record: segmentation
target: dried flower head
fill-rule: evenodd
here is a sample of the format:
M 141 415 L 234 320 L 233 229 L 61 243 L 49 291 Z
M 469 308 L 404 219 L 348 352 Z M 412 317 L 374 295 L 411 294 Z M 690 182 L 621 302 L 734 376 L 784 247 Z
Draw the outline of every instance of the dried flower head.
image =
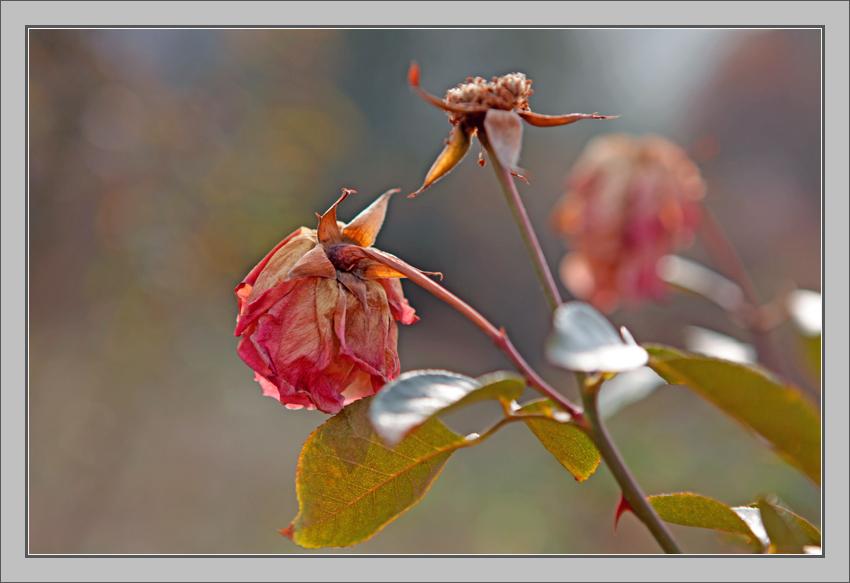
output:
M 561 278 L 572 294 L 609 313 L 624 300 L 635 303 L 645 299 L 657 300 L 665 298 L 667 286 L 656 273 L 656 264 L 661 257 L 691 243 L 700 217 L 700 200 L 705 194 L 705 184 L 696 165 L 679 146 L 660 136 L 648 135 L 639 138 L 620 134 L 599 136 L 590 142 L 567 177 L 566 193 L 554 210 L 551 218 L 554 229 L 566 238 L 571 251 L 561 262 Z
M 453 127 L 444 149 L 429 171 L 422 186 L 410 196 L 415 196 L 448 173 L 461 161 L 470 148 L 472 136 L 477 135 L 484 149 L 497 156 L 500 163 L 516 175 L 517 165 L 521 148 L 522 120 L 538 128 L 565 125 L 583 119 L 611 119 L 619 116 L 604 116 L 597 114 L 570 114 L 555 116 L 536 114 L 529 109 L 529 98 L 533 93 L 531 80 L 522 73 L 513 73 L 487 81 L 480 77 L 468 78 L 466 82 L 448 90 L 445 99 L 440 99 L 422 90 L 419 85 L 419 66 L 413 62 L 408 77 L 410 85 L 423 99 L 446 111 Z M 483 157 L 479 160 L 483 166 Z
M 240 357 L 253 369 L 265 395 L 273 397 L 289 408 L 307 407 L 335 415 L 346 404 L 374 393 L 399 374 L 396 320 L 409 325 L 418 319 L 404 297 L 398 278 L 405 276 L 380 262 L 383 253 L 371 247 L 383 223 L 389 198 L 396 190 L 386 192 L 347 225 L 336 220 L 336 208 L 352 191 L 344 190 L 341 198 L 319 219 L 318 229 L 300 228 L 276 246 L 235 289 L 239 305 L 235 335 L 242 336 L 237 350 Z

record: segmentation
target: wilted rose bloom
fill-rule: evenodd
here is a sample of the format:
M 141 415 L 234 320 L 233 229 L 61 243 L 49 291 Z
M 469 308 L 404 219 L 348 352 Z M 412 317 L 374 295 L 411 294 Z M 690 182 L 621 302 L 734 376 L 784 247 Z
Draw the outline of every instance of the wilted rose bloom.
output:
M 534 92 L 531 86 L 533 82 L 522 73 L 513 73 L 487 81 L 481 77 L 467 78 L 466 82 L 448 90 L 445 98 L 441 99 L 422 90 L 419 84 L 419 66 L 413 62 L 408 77 L 410 85 L 422 98 L 446 112 L 453 127 L 444 149 L 430 169 L 421 188 L 409 196 L 415 196 L 448 173 L 464 158 L 470 147 L 472 137 L 477 136 L 483 147 L 491 150 L 491 154 L 496 155 L 500 163 L 515 175 L 521 147 L 523 122 L 539 127 L 551 127 L 569 124 L 584 119 L 611 119 L 619 116 L 604 116 L 597 114 L 585 114 L 545 115 L 532 112 L 529 105 L 529 98 Z M 479 158 L 479 163 L 484 164 L 483 158 Z
M 566 237 L 572 251 L 562 261 L 560 271 L 563 282 L 576 297 L 587 301 L 602 311 L 610 312 L 623 301 L 634 304 L 646 299 L 657 300 L 665 298 L 667 286 L 657 275 L 656 264 L 661 257 L 691 243 L 700 217 L 700 200 L 705 192 L 705 184 L 696 165 L 679 146 L 662 137 L 650 134 L 642 137 L 614 134 L 599 137 L 590 142 L 567 177 L 566 193 L 553 212 L 552 221 L 555 230 Z
M 242 336 L 237 353 L 254 371 L 265 395 L 273 397 L 289 408 L 305 407 L 335 414 L 350 402 L 375 393 L 388 381 L 398 377 L 400 368 L 397 350 L 397 320 L 409 325 L 418 319 L 404 297 L 398 278 L 404 276 L 374 259 L 383 253 L 370 248 L 383 222 L 389 197 L 395 190 L 384 194 L 347 225 L 336 221 L 336 207 L 351 191 L 344 191 L 343 196 L 320 219 L 317 231 L 302 227 L 281 242 L 255 267 L 235 290 L 239 305 L 235 336 Z

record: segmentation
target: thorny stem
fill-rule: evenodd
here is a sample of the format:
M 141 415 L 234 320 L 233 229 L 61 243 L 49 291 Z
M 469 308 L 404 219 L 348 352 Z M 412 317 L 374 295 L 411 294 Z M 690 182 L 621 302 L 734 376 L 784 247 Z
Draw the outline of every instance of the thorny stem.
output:
M 644 524 L 666 553 L 677 554 L 681 552 L 671 535 L 652 506 L 647 501 L 645 495 L 626 466 L 602 422 L 597 410 L 597 395 L 602 382 L 601 377 L 597 382 L 585 384 L 583 376 L 579 374 L 580 390 L 585 409 L 584 423 L 582 428 L 593 441 L 619 485 L 625 498 L 633 512 Z
M 515 348 L 503 328 L 498 329 L 482 315 L 462 300 L 431 279 L 419 270 L 388 254 L 371 252 L 370 256 L 403 274 L 411 280 L 453 307 L 465 316 L 491 338 L 497 347 L 501 349 L 530 384 L 555 402 L 568 413 L 578 422 L 583 419 L 581 409 L 552 387 L 536 373 Z
M 704 207 L 700 230 L 700 234 L 707 250 L 720 270 L 724 271 L 726 276 L 739 285 L 746 301 L 751 307 L 752 316 L 745 319 L 745 323 L 749 330 L 760 361 L 765 365 L 784 376 L 789 376 L 785 365 L 778 356 L 771 340 L 759 317 L 759 307 L 761 303 L 753 282 L 744 264 L 712 213 Z
M 530 384 L 563 408 L 572 417 L 572 421 L 592 439 L 617 480 L 627 500 L 637 515 L 645 524 L 664 550 L 669 553 L 680 552 L 655 511 L 645 500 L 645 496 L 628 470 L 601 422 L 596 407 L 597 384 L 591 395 L 586 395 L 583 375 L 578 375 L 586 410 L 582 410 L 553 388 L 534 371 L 517 351 L 503 329 L 498 329 L 480 313 L 417 269 L 389 254 L 369 252 L 370 256 L 403 274 L 414 282 L 455 308 L 488 335 L 509 358 Z M 507 416 L 482 435 L 469 442 L 469 446 L 480 443 L 504 425 L 524 417 L 507 415 Z
M 478 137 L 485 149 L 492 153 L 489 157 L 493 165 L 494 170 L 506 197 L 508 204 L 522 236 L 527 251 L 531 259 L 542 289 L 551 311 L 555 310 L 562 302 L 557 286 L 547 263 L 538 239 L 532 226 L 509 169 L 505 168 L 498 160 L 483 132 L 479 132 Z
M 681 553 L 681 552 L 655 510 L 648 503 L 644 494 L 628 469 L 601 421 L 596 406 L 596 399 L 601 380 L 596 385 L 589 389 L 584 386 L 584 375 L 577 374 L 585 409 L 584 416 L 575 422 L 593 441 L 621 488 L 624 496 L 637 516 L 646 526 L 666 553 Z M 500 164 L 496 155 L 490 155 L 490 159 L 521 233 L 550 308 L 553 312 L 562 302 L 556 284 L 512 178 L 510 171 Z M 492 152 L 485 136 L 479 135 L 485 148 Z

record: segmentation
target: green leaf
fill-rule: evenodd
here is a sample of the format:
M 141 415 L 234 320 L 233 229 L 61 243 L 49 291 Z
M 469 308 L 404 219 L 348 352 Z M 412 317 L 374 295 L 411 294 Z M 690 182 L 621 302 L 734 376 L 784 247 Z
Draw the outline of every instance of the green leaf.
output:
M 438 419 L 431 419 L 391 450 L 381 443 L 367 417 L 371 398 L 364 398 L 349 405 L 313 432 L 303 447 L 299 461 L 296 484 L 300 510 L 298 515 L 282 533 L 301 546 L 309 548 L 346 547 L 365 541 L 421 499 L 439 474 L 450 455 L 466 442 L 465 438 L 449 430 Z
M 529 403 L 517 411 L 518 415 L 537 415 L 524 421 L 546 449 L 552 453 L 561 465 L 573 475 L 577 481 L 582 482 L 594 473 L 600 461 L 600 454 L 595 445 L 583 431 L 569 422 L 569 415 L 555 407 L 551 401 L 543 399 Z
M 484 400 L 495 399 L 507 404 L 520 397 L 526 386 L 524 378 L 514 373 L 502 371 L 489 374 L 476 379 L 448 371 L 434 370 L 420 370 L 405 373 L 383 387 L 372 400 L 369 417 L 375 429 L 388 445 L 392 446 L 398 443 L 405 435 L 437 414 L 452 411 Z
M 796 521 L 790 520 L 780 514 L 779 509 L 763 499 L 759 499 L 756 505 L 759 511 L 766 533 L 770 540 L 770 552 L 781 554 L 803 554 L 803 546 L 809 543 L 808 538 Z
M 638 368 L 647 363 L 647 352 L 635 343 L 628 331 L 622 328 L 623 334 L 618 333 L 610 322 L 594 308 L 584 302 L 572 301 L 562 305 L 556 310 L 553 322 L 554 329 L 546 344 L 546 355 L 550 362 L 565 369 L 590 373 L 597 372 L 621 372 Z
M 816 547 L 821 547 L 821 534 L 814 526 L 803 518 L 786 509 L 773 504 L 774 511 L 778 514 L 787 522 L 791 523 L 794 529 L 803 534 L 804 544 Z M 750 528 L 759 538 L 766 549 L 770 545 L 771 540 L 765 527 L 760 510 L 757 503 L 748 506 L 740 507 L 734 507 L 733 510 L 747 523 Z
M 770 442 L 784 458 L 819 485 L 821 472 L 820 417 L 817 407 L 795 387 L 784 385 L 759 368 L 680 351 L 662 345 L 645 345 L 650 354 L 649 366 L 670 383 L 686 385 L 713 403 L 726 413 Z
M 662 520 L 679 525 L 720 530 L 744 535 L 755 543 L 761 549 L 762 543 L 750 527 L 733 509 L 718 501 L 692 493 L 676 493 L 651 496 L 647 498 Z

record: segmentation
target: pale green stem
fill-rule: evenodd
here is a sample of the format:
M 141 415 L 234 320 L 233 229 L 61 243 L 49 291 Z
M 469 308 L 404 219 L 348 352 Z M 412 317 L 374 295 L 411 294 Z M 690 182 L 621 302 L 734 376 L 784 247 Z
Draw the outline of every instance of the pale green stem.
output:
M 668 530 L 629 471 L 625 463 L 606 430 L 598 413 L 597 404 L 597 396 L 602 380 L 588 385 L 584 381 L 584 375 L 578 374 L 584 406 L 584 424 L 582 428 L 594 442 L 621 489 L 624 497 L 634 513 L 644 524 L 666 553 L 677 554 L 681 552 Z
M 484 147 L 491 153 L 489 157 L 521 235 L 527 251 L 530 257 L 550 310 L 554 311 L 562 302 L 556 283 L 550 270 L 537 237 L 518 192 L 509 169 L 505 168 L 499 161 L 493 151 L 484 132 L 479 132 L 479 139 Z

